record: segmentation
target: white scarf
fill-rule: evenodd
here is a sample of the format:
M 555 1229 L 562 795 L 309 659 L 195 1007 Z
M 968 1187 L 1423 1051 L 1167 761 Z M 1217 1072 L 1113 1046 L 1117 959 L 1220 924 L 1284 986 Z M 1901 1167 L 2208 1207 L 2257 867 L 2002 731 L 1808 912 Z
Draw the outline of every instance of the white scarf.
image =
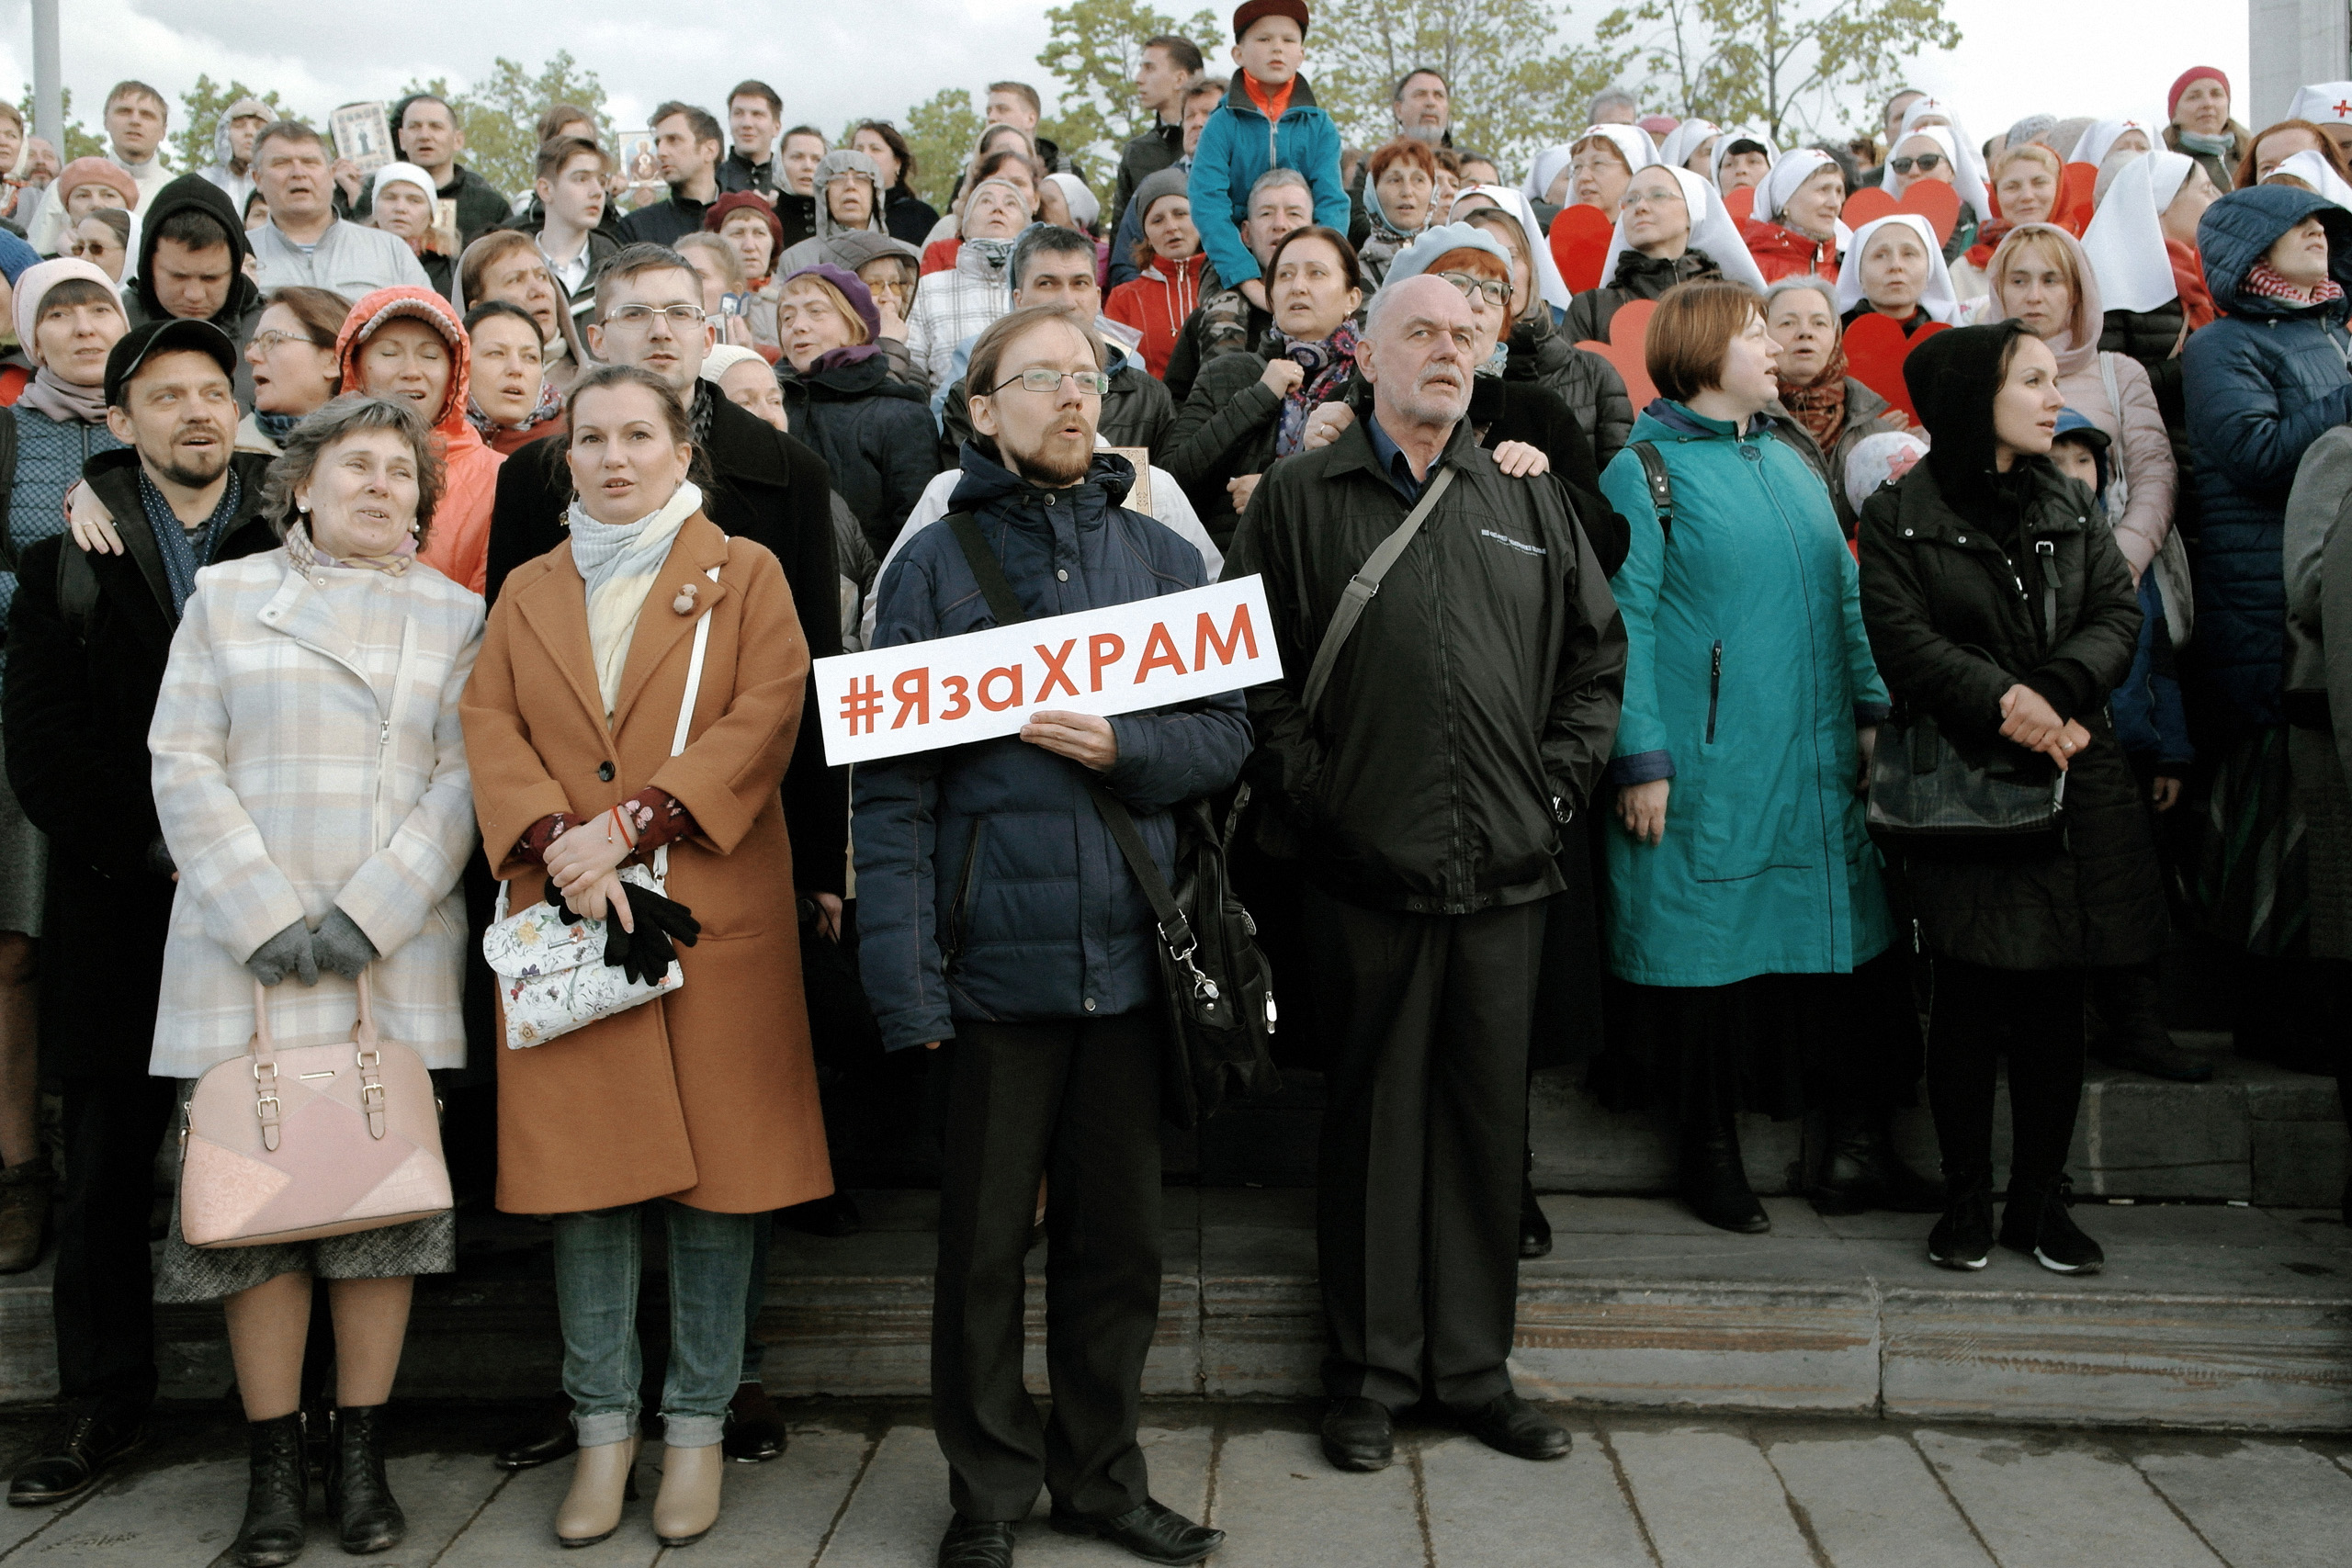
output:
M 1841 317 L 1863 302 L 1863 259 L 1877 232 L 1890 224 L 1907 226 L 1918 235 L 1928 256 L 1928 272 L 1917 299 L 1917 309 L 1938 322 L 1954 323 L 1959 312 L 1959 302 L 1932 224 L 1917 213 L 1894 213 L 1871 221 L 1856 230 L 1837 279 L 1835 307 Z
M 1662 168 L 1675 179 L 1683 195 L 1690 223 L 1685 249 L 1702 251 L 1726 279 L 1748 286 L 1760 296 L 1768 285 L 1715 186 L 1694 172 L 1654 162 L 1636 171 L 1637 175 L 1652 167 Z M 1614 281 L 1619 259 L 1631 247 L 1625 240 L 1622 209 L 1602 265 L 1601 278 L 1604 288 Z
M 583 578 L 593 660 L 608 721 L 616 706 L 633 633 L 649 592 L 684 522 L 701 508 L 703 498 L 697 485 L 684 481 L 662 507 L 629 525 L 609 525 L 594 521 L 575 500 L 569 514 L 573 563 Z

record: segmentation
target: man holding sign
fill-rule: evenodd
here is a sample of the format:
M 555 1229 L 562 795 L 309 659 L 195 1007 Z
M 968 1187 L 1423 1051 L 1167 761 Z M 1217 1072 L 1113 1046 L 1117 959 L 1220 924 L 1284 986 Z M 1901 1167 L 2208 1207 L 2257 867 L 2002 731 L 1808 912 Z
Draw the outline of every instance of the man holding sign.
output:
M 1034 704 L 1088 690 L 1119 666 L 1046 637 L 1044 663 L 984 671 L 973 693 L 999 706 L 1026 702 L 1027 722 L 1014 735 L 859 761 L 854 783 L 861 969 L 887 1047 L 953 1045 L 932 1348 L 933 1423 L 950 1467 L 954 1517 L 938 1553 L 944 1568 L 1005 1568 L 1041 1482 L 1052 1491 L 1056 1529 L 1105 1537 L 1154 1562 L 1197 1562 L 1224 1540 L 1152 1500 L 1136 1433 L 1142 1371 L 1159 1312 L 1161 1219 L 1159 1107 L 1165 1027 L 1153 915 L 1089 792 L 1097 780 L 1125 805 L 1164 874 L 1173 864 L 1175 804 L 1229 785 L 1250 745 L 1242 698 L 1233 690 L 1111 716 Z M 1201 589 L 1205 576 L 1199 552 L 1154 519 L 1122 506 L 1134 475 L 1125 458 L 1095 450 L 1106 352 L 1088 324 L 1050 306 L 1015 310 L 987 328 L 973 348 L 967 382 L 973 427 L 949 515 L 911 538 L 879 581 L 874 652 Z M 1022 1379 L 1023 1266 L 1040 1178 L 1048 1174 L 1047 1353 L 1054 1416 L 1043 1426 Z M 988 601 L 999 571 L 1022 612 L 999 617 Z M 977 522 L 979 571 L 954 526 L 959 514 Z
M 1627 642 L 1608 586 L 1558 484 L 1503 475 L 1465 417 L 1476 364 L 1474 321 L 1463 293 L 1447 278 L 1424 274 L 1375 295 L 1357 354 L 1358 372 L 1374 387 L 1374 413 L 1324 447 L 1273 465 L 1239 525 L 1225 575 L 1261 574 L 1285 678 L 1252 688 L 1250 705 L 1261 749 L 1250 767 L 1303 874 L 1309 979 L 1330 1052 L 1318 1179 L 1318 1247 L 1329 1334 L 1323 1448 L 1341 1469 L 1379 1470 L 1393 1459 L 1391 1416 L 1426 1399 L 1444 1405 L 1490 1447 L 1531 1460 L 1564 1457 L 1569 1435 L 1513 1392 L 1507 1362 L 1513 1340 L 1527 1055 L 1547 897 L 1565 886 L 1555 859 L 1609 756 L 1622 698 Z

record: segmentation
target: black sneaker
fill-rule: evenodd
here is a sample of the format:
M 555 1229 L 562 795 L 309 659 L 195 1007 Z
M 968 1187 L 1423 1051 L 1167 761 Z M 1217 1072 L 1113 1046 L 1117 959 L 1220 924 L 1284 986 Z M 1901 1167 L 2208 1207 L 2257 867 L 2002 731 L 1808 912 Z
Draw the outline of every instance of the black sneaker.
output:
M 1943 1216 L 1932 1229 L 1927 1245 L 1930 1261 L 1942 1268 L 1975 1271 L 1985 1268 L 1995 1241 L 1990 1191 L 1981 1183 L 1952 1198 Z
M 2104 1264 L 2103 1249 L 2075 1224 L 2070 1214 L 2071 1186 L 2063 1179 L 2052 1186 L 2037 1189 L 2012 1189 L 2005 1207 L 2000 1235 L 2001 1245 L 2033 1257 L 2043 1268 L 2056 1273 L 2073 1275 L 2098 1273 Z

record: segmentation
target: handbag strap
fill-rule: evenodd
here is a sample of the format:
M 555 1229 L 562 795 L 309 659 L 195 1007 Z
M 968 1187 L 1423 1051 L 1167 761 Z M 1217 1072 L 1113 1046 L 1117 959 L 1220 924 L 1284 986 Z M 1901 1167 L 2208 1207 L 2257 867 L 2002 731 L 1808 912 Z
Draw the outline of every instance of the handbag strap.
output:
M 1159 932 L 1170 955 L 1189 971 L 1196 987 L 1214 985 L 1191 961 L 1198 941 L 1125 805 L 1089 771 L 1086 782 L 1092 803 L 1152 909 Z M 1028 618 L 975 517 L 960 513 L 945 518 L 998 625 L 1016 625 Z
M 1441 468 L 1400 525 L 1377 546 L 1349 582 L 1320 641 L 1301 694 L 1302 705 L 1311 716 L 1332 674 L 1338 656 L 1387 573 L 1417 535 L 1450 485 L 1456 470 L 1451 466 Z
M 703 675 L 709 637 L 711 615 L 707 608 L 695 626 L 685 683 L 670 753 L 673 758 L 681 755 L 687 746 L 692 717 Z M 720 568 L 715 565 L 707 571 L 707 578 L 715 584 L 718 580 Z
M 1645 440 L 1630 444 L 1643 470 L 1645 483 L 1665 542 L 1670 544 L 1674 505 L 1672 482 L 1668 468 L 1654 442 Z

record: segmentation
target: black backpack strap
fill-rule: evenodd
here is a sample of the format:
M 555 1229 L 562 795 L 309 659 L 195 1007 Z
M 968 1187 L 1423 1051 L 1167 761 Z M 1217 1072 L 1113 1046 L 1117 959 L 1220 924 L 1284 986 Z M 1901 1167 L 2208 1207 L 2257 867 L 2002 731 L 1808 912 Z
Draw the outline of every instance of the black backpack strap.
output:
M 1673 510 L 1673 491 L 1669 470 L 1654 443 L 1647 441 L 1630 443 L 1630 447 L 1641 464 L 1657 520 L 1666 541 L 1670 544 Z
M 952 529 L 994 618 L 1000 626 L 1019 624 L 1028 618 L 1002 570 L 1001 563 L 988 544 L 975 517 L 959 512 L 943 519 Z

